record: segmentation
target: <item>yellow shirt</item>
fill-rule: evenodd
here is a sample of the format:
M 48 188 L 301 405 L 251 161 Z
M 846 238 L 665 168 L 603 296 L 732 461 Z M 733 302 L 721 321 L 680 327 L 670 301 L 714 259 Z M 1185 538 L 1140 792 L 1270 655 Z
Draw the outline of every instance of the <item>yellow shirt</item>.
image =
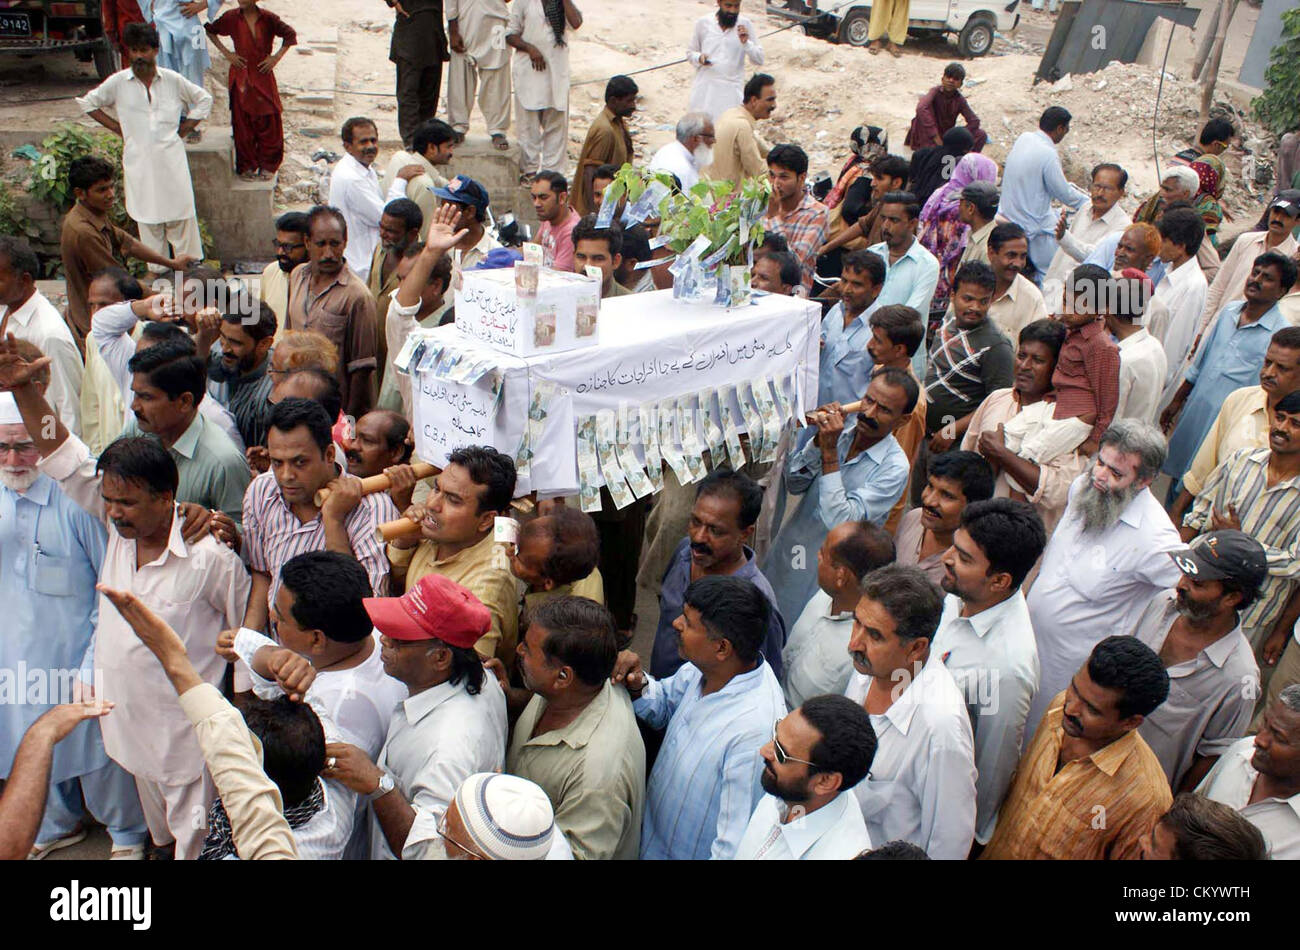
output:
M 93 456 L 97 456 L 120 435 L 124 425 L 126 408 L 119 388 L 112 376 L 98 348 L 93 344 L 86 347 L 86 358 L 80 398 L 81 436 Z
M 766 150 L 756 132 L 757 120 L 742 106 L 737 106 L 719 115 L 716 125 L 716 135 L 713 164 L 706 170 L 706 178 L 724 180 L 739 184 L 744 178 L 767 175 Z
M 285 329 L 289 292 L 288 274 L 281 270 L 278 261 L 272 261 L 262 271 L 259 287 L 260 300 L 270 306 L 276 315 L 277 321 L 276 342 Z
M 1194 497 L 1200 493 L 1215 468 L 1239 449 L 1267 447 L 1270 427 L 1266 404 L 1267 395 L 1260 386 L 1240 388 L 1228 395 L 1184 476 L 1183 487 Z
M 1064 690 L 1052 702 L 1022 760 L 999 814 L 996 829 L 980 859 L 994 860 L 1067 859 L 1133 859 L 1139 856 L 1141 838 L 1173 803 L 1168 781 L 1154 753 L 1135 729 L 1087 757 L 1073 761 L 1056 771 L 1063 734 Z
M 445 559 L 436 559 L 436 544 L 426 540 L 413 549 L 399 549 L 390 544 L 387 551 L 392 570 L 392 582 L 406 592 L 426 574 L 439 574 L 467 588 L 490 610 L 492 628 L 474 645 L 479 654 L 486 659 L 495 656 L 508 664 L 514 655 L 518 636 L 518 601 L 516 581 L 503 548 L 498 551 L 490 530 L 479 542 Z
M 565 596 L 585 597 L 605 606 L 605 600 L 602 574 L 597 566 L 588 576 L 570 584 L 562 585 L 549 591 L 524 592 L 523 607 L 525 611 L 530 611 L 546 601 Z

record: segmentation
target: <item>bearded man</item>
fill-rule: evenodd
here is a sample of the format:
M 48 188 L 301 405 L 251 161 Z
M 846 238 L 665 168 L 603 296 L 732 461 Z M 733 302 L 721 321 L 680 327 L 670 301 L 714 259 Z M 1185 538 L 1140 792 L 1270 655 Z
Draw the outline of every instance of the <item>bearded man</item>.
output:
M 1043 555 L 1041 569 L 1027 600 L 1041 663 L 1040 684 L 1027 718 L 1025 747 L 1053 698 L 1062 691 L 1098 642 L 1117 630 L 1130 631 L 1153 597 L 1177 584 L 1181 572 L 1167 553 L 1182 548 L 1177 530 L 1149 489 L 1167 454 L 1167 442 L 1155 426 L 1135 418 L 1115 421 L 1101 437 L 1098 453 L 1091 465 L 1071 486 L 1066 510 Z

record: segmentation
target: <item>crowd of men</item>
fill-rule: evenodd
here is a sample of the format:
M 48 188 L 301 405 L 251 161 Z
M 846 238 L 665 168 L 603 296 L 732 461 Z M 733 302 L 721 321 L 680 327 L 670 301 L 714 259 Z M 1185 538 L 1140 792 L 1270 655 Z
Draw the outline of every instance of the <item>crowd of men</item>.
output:
M 516 499 L 516 465 L 495 445 L 460 446 L 427 478 L 414 451 L 412 380 L 395 362 L 413 332 L 451 322 L 465 270 L 513 265 L 519 254 L 497 240 L 487 188 L 454 168 L 475 88 L 491 136 L 505 142 L 509 82 L 478 32 L 504 19 L 528 186 L 549 267 L 602 273 L 602 299 L 669 287 L 667 250 L 651 247 L 658 223 L 598 226 L 606 186 L 637 150 L 625 120 L 637 107 L 636 82 L 615 76 L 572 170 L 566 164 L 567 34 L 582 24 L 572 0 L 448 1 L 448 122 L 428 114 L 441 82 L 396 50 L 403 146 L 382 165 L 375 121 L 349 118 L 326 204 L 277 218 L 274 256 L 255 288 L 202 265 L 183 141 L 210 109 L 211 96 L 159 62 L 160 30 L 136 23 L 123 30 L 130 66 L 81 99 L 83 110 L 125 138 L 123 169 L 89 155 L 72 162 L 62 245 L 66 314 L 36 289 L 43 265 L 25 241 L 0 235 L 0 595 L 11 618 L 0 641 L 1 854 L 36 859 L 84 840 L 91 818 L 108 828 L 112 858 L 635 859 L 1251 859 L 1300 857 L 1300 250 L 1300 192 L 1279 186 L 1259 227 L 1216 247 L 1233 125 L 1214 118 L 1131 215 L 1124 167 L 1098 164 L 1086 192 L 1064 176 L 1058 151 L 1072 117 L 1052 106 L 996 165 L 953 63 L 919 103 L 904 157 L 875 125 L 855 129 L 849 159 L 823 202 L 811 193 L 803 148 L 763 142 L 758 125 L 776 110 L 778 80 L 766 72 L 757 32 L 732 0 L 696 24 L 689 51 L 698 78 L 674 139 L 648 161 L 687 189 L 700 179 L 767 177 L 772 193 L 752 277 L 760 293 L 817 299 L 823 309 L 815 410 L 785 434 L 777 461 L 737 469 L 713 459 L 702 482 L 682 486 L 668 469 L 655 497 L 588 515 L 566 498 Z M 139 237 L 109 219 L 119 172 Z M 658 601 L 658 625 L 637 620 L 638 589 Z M 172 275 L 144 283 L 126 269 L 134 261 Z M 516 541 L 496 540 L 500 517 L 519 521 Z M 404 0 L 398 18 L 442 6 Z

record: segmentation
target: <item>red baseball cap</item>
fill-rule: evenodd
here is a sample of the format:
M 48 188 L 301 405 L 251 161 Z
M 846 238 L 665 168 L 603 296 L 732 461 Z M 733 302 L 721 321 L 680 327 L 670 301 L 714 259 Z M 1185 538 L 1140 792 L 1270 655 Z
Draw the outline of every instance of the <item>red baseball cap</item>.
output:
M 363 598 L 363 604 L 374 625 L 381 634 L 395 640 L 410 641 L 437 639 L 455 647 L 470 648 L 489 630 L 491 623 L 490 611 L 466 588 L 439 574 L 430 574 L 423 577 L 401 597 Z

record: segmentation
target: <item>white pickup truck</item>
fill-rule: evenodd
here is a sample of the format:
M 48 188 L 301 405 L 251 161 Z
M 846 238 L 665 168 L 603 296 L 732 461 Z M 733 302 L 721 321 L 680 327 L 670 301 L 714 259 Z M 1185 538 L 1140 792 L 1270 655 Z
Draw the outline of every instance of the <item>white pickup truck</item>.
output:
M 1012 31 L 1019 22 L 1018 8 L 1020 0 L 911 0 L 909 14 L 909 33 L 917 36 L 956 34 L 959 51 L 967 58 L 985 55 L 992 46 L 995 31 L 1005 33 Z M 805 33 L 856 46 L 867 46 L 871 2 L 865 0 L 768 0 L 767 9 L 768 14 L 789 19 L 802 20 Z

